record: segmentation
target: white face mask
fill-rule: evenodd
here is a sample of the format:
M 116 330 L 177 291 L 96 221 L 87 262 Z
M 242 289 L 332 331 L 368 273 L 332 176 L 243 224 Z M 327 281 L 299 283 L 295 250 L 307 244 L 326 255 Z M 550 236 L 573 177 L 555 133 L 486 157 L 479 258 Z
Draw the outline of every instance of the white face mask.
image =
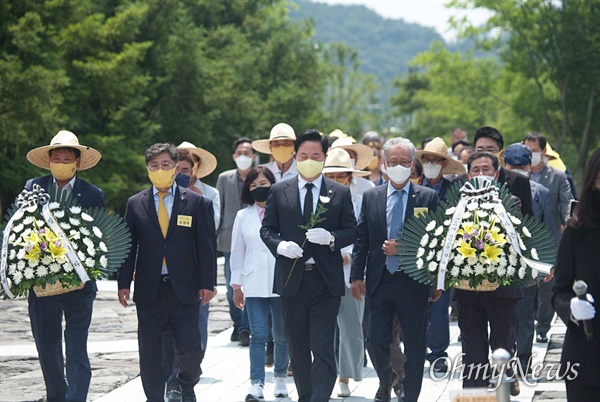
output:
M 252 164 L 252 158 L 249 157 L 245 155 L 239 155 L 235 160 L 235 162 L 238 168 L 239 169 L 243 171 L 248 169 Z
M 478 183 L 480 188 L 485 186 L 485 183 L 489 181 L 492 185 L 495 183 L 495 179 L 494 176 L 480 175 L 474 177 Z
M 428 179 L 434 179 L 438 177 L 441 171 L 442 167 L 442 165 L 431 163 L 433 162 L 427 162 L 423 164 L 423 170 L 424 176 Z
M 383 174 L 387 174 L 387 169 L 385 165 L 386 164 L 380 164 L 380 172 Z
M 542 156 L 541 152 L 533 152 L 532 155 L 531 162 L 531 166 L 538 166 L 542 161 Z
M 529 174 L 528 172 L 522 169 L 513 168 L 513 169 L 510 170 L 517 173 L 518 173 L 525 176 L 528 176 Z
M 392 181 L 396 184 L 401 184 L 408 180 L 410 176 L 411 172 L 411 168 L 409 166 L 408 168 L 401 165 L 396 166 L 387 168 L 387 174 Z

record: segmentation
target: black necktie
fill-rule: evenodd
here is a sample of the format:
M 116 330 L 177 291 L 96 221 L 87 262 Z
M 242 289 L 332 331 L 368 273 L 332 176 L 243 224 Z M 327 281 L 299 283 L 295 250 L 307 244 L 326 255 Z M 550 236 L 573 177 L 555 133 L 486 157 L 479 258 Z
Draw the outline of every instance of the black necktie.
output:
M 307 183 L 306 182 L 305 187 L 307 191 L 305 195 L 303 212 L 303 216 L 306 224 L 309 222 L 312 214 L 313 204 L 313 198 L 312 189 L 315 185 L 312 183 Z

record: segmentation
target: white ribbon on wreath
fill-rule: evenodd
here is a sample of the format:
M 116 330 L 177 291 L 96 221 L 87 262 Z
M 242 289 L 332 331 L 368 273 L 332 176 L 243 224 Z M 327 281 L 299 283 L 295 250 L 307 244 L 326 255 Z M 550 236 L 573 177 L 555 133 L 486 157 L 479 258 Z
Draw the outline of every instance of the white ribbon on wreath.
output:
M 550 274 L 552 265 L 528 258 L 523 255 L 520 245 L 522 241 L 513 224 L 503 204 L 499 198 L 498 192 L 498 188 L 492 184 L 489 180 L 484 180 L 481 188 L 477 189 L 473 187 L 472 183 L 467 181 L 460 190 L 461 197 L 455 209 L 444 244 L 442 251 L 442 257 L 439 266 L 437 280 L 437 289 L 444 290 L 445 278 L 453 244 L 468 203 L 474 200 L 484 200 L 494 205 L 494 211 L 505 230 L 515 251 L 529 267 L 538 271 L 546 275 Z

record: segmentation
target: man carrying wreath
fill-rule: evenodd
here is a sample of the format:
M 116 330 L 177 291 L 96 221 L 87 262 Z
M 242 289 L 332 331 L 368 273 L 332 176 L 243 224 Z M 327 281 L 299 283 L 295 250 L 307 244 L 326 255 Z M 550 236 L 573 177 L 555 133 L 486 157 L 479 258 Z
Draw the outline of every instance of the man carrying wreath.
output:
M 87 341 L 97 287 L 94 281 L 90 281 L 81 289 L 58 295 L 38 297 L 32 289 L 28 297 L 30 322 L 46 387 L 47 401 L 86 401 L 91 378 L 91 367 L 87 352 Z M 63 194 L 71 194 L 79 206 L 84 208 L 103 207 L 104 201 L 103 192 L 97 187 L 76 176 L 77 170 L 86 170 L 96 165 L 101 158 L 101 154 L 97 150 L 80 144 L 76 135 L 69 131 L 60 130 L 52 139 L 49 145 L 36 148 L 28 152 L 27 157 L 28 161 L 43 169 L 49 170 L 52 174 L 28 180 L 24 189 L 31 191 L 36 183 L 47 191 L 52 184 L 62 188 Z M 66 382 L 62 346 L 62 318 L 64 314 L 66 324 L 65 331 L 66 361 Z

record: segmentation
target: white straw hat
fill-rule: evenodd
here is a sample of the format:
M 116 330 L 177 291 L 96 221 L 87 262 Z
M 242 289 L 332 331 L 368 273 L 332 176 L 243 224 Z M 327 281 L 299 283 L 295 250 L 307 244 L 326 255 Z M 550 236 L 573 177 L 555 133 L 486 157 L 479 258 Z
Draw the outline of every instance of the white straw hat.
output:
M 369 146 L 361 144 L 353 143 L 354 139 L 350 136 L 338 138 L 331 146 L 333 149 L 338 147 L 347 150 L 352 150 L 357 154 L 357 158 L 355 164 L 355 169 L 362 170 L 368 166 L 373 156 L 373 151 Z
M 65 130 L 61 130 L 53 137 L 49 145 L 39 147 L 29 151 L 26 156 L 29 162 L 41 168 L 50 170 L 50 150 L 58 148 L 72 148 L 80 151 L 80 162 L 78 170 L 86 170 L 96 165 L 102 157 L 100 152 L 90 147 L 86 146 L 80 145 L 77 137 L 74 133 Z
M 462 163 L 449 157 L 448 152 L 448 148 L 445 143 L 443 139 L 439 137 L 436 137 L 426 144 L 423 150 L 416 150 L 416 156 L 422 163 L 422 155 L 434 155 L 444 159 L 448 161 L 446 167 L 442 169 L 441 174 L 445 175 L 448 174 L 461 174 L 466 172 L 466 170 L 462 164 Z
M 355 177 L 366 176 L 370 174 L 370 172 L 353 169 L 350 156 L 343 148 L 338 147 L 336 148 L 330 148 L 328 152 L 324 167 L 322 172 L 325 173 L 350 172 Z
M 195 145 L 187 141 L 185 141 L 176 147 L 179 149 L 184 149 L 197 156 L 200 160 L 200 165 L 196 174 L 196 178 L 202 178 L 207 176 L 215 170 L 217 166 L 217 160 L 215 156 L 211 153 L 201 148 L 196 147 Z
M 256 140 L 252 142 L 252 147 L 257 151 L 266 154 L 271 154 L 270 146 L 270 142 L 276 140 L 290 140 L 295 141 L 296 137 L 295 133 L 292 127 L 285 123 L 280 123 L 271 128 L 269 139 Z

